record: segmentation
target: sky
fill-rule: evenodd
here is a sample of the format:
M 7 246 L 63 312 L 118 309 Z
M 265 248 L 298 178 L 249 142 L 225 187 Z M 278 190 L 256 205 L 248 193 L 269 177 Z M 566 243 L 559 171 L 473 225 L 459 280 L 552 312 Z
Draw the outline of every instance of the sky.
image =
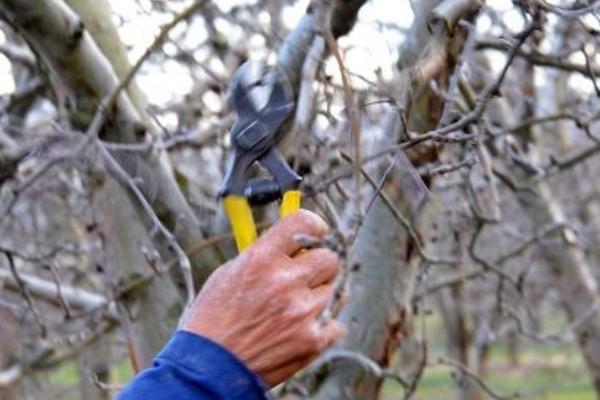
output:
M 408 28 L 414 19 L 408 3 L 401 1 L 399 7 L 389 7 L 389 0 L 371 0 L 362 8 L 360 16 L 361 23 L 357 25 L 351 35 L 340 42 L 342 46 L 351 46 L 352 50 L 347 53 L 347 64 L 352 66 L 353 72 L 372 77 L 376 67 L 381 66 L 388 78 L 391 76 L 391 70 L 396 58 L 396 49 L 401 39 L 400 34 L 391 32 L 385 36 L 386 40 L 381 40 L 381 35 L 377 31 L 378 23 L 396 23 L 402 28 Z M 138 79 L 142 87 L 153 87 L 152 93 L 147 93 L 152 103 L 163 103 L 180 97 L 189 91 L 191 81 L 183 76 L 187 75 L 186 69 L 175 63 L 167 63 L 161 65 L 162 71 L 151 71 L 148 67 Z M 140 28 L 146 31 L 157 31 L 158 27 L 156 15 L 140 16 L 136 11 L 135 2 L 131 0 L 121 1 L 112 1 L 116 12 L 131 17 L 131 23 L 126 23 L 121 29 L 121 36 L 131 48 L 130 57 L 135 61 L 152 40 L 151 35 L 141 39 L 136 33 Z M 221 21 L 220 28 L 228 34 L 232 41 L 245 40 L 249 43 L 251 58 L 264 58 L 262 37 L 256 35 L 246 38 L 247 33 L 233 26 L 225 21 Z M 309 0 L 298 1 L 293 7 L 286 7 L 283 14 L 283 22 L 288 29 L 293 29 L 304 14 Z M 227 12 L 234 6 L 248 2 L 243 0 L 219 0 L 217 3 L 223 12 Z M 196 37 L 199 41 L 206 37 L 199 23 L 194 34 L 187 34 L 188 39 Z M 156 79 L 162 74 L 181 77 L 176 81 Z M 264 12 L 257 16 L 259 20 L 268 21 L 268 13 Z M 364 62 L 365 58 L 372 60 L 377 60 L 377 64 Z M 211 65 L 211 69 L 219 70 L 223 66 Z M 267 61 L 272 63 L 273 59 Z
M 348 53 L 348 64 L 353 66 L 355 72 L 369 75 L 374 68 L 373 64 L 368 65 L 360 61 L 367 57 L 371 60 L 377 60 L 379 65 L 386 69 L 390 68 L 395 60 L 395 50 L 400 39 L 399 35 L 388 35 L 387 40 L 381 40 L 377 30 L 376 20 L 382 23 L 396 23 L 402 28 L 410 27 L 413 16 L 408 1 L 395 1 L 397 6 L 389 6 L 390 0 L 371 0 L 361 10 L 360 19 L 363 23 L 359 24 L 349 37 L 344 39 L 345 44 L 352 44 L 354 49 Z M 148 12 L 151 8 L 148 0 L 112 0 L 111 4 L 116 14 L 120 16 L 123 23 L 120 29 L 121 38 L 130 48 L 130 57 L 133 62 L 138 58 L 153 40 L 154 35 L 149 34 L 140 35 L 140 32 L 158 32 L 161 25 L 171 19 L 169 15 Z M 186 79 L 187 72 L 173 62 L 162 66 L 162 71 L 145 68 L 138 80 L 143 86 L 154 88 L 147 93 L 153 103 L 164 103 L 185 94 L 191 83 L 190 78 Z M 289 29 L 293 28 L 305 12 L 309 0 L 302 0 L 292 7 L 286 7 L 282 20 Z M 9 76 L 10 64 L 4 56 L 0 55 L 0 77 L 5 77 L 9 79 L 0 79 L 0 94 L 6 94 L 13 91 L 14 87 Z M 220 9 L 226 12 L 236 5 L 246 3 L 248 0 L 217 0 Z M 186 36 L 200 40 L 206 36 L 197 23 L 193 34 Z M 223 28 L 233 33 L 232 38 L 239 37 L 244 32 L 237 32 L 229 26 Z M 261 47 L 258 38 L 252 38 L 250 44 L 257 48 Z M 173 2 L 172 4 L 183 8 L 187 2 Z M 161 78 L 166 75 L 179 77 L 175 80 Z M 258 17 L 268 20 L 268 13 Z M 4 37 L 0 32 L 0 43 L 4 42 Z
M 414 17 L 408 0 L 370 0 L 361 10 L 358 23 L 350 34 L 340 40 L 340 47 L 345 50 L 346 65 L 352 72 L 374 80 L 376 69 L 380 69 L 383 77 L 389 79 L 392 75 L 392 69 L 397 57 L 397 50 L 402 38 L 402 33 L 396 29 L 384 28 L 385 34 L 381 35 L 382 24 L 396 24 L 401 30 L 409 27 Z M 129 55 L 132 62 L 136 61 L 149 45 L 160 30 L 160 26 L 170 20 L 171 15 L 151 12 L 150 0 L 110 0 L 115 13 L 115 21 L 120 21 L 120 32 L 121 38 L 130 50 Z M 142 88 L 152 88 L 144 91 L 152 104 L 163 105 L 180 100 L 192 88 L 192 80 L 188 69 L 174 61 L 168 61 L 157 65 L 149 63 L 142 70 L 136 79 Z M 247 38 L 247 33 L 224 20 L 218 23 L 232 40 L 246 40 L 249 44 L 251 56 L 255 58 L 265 57 L 262 39 L 258 34 Z M 516 32 L 523 28 L 523 23 L 511 0 L 488 0 L 487 5 L 494 8 L 502 15 L 502 19 L 511 30 Z M 292 7 L 287 7 L 284 12 L 283 21 L 288 29 L 292 29 L 303 15 L 310 0 L 301 0 Z M 0 95 L 11 93 L 14 87 L 10 73 L 10 64 L 4 56 L 0 54 Z M 190 47 L 200 43 L 207 37 L 201 24 L 194 24 L 184 36 L 183 44 Z M 253 1 L 251 0 L 218 0 L 217 3 L 223 12 L 228 12 L 233 6 Z M 489 18 L 484 15 L 478 19 L 478 30 L 487 31 L 491 25 Z M 335 77 L 338 71 L 333 59 L 326 64 L 327 72 Z M 493 58 L 492 65 L 502 65 L 503 55 L 490 53 Z M 172 7 L 184 8 L 190 1 L 171 2 Z M 269 14 L 265 12 L 257 14 L 258 20 L 268 22 Z M 211 69 L 218 71 L 224 67 L 213 61 Z M 174 46 L 167 45 L 164 49 L 167 54 L 175 51 Z M 197 55 L 197 62 L 203 62 L 204 57 L 200 51 Z M 4 37 L 0 31 L 0 44 L 4 41 Z M 176 30 L 172 33 L 176 36 L 180 33 Z

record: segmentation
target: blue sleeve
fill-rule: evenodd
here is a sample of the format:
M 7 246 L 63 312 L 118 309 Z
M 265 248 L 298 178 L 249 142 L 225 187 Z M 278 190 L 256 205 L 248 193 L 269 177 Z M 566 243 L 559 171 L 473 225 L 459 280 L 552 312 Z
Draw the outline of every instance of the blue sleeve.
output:
M 139 374 L 118 396 L 117 400 L 176 400 L 183 399 L 206 400 L 263 400 L 268 399 L 266 390 L 258 377 L 248 370 L 246 366 L 228 351 L 221 346 L 203 337 L 184 331 L 178 331 L 155 359 L 152 367 Z

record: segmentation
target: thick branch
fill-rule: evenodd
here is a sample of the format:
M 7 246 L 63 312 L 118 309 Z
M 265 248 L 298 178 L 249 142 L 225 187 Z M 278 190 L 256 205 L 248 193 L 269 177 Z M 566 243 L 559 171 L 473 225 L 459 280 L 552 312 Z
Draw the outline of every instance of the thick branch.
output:
M 84 311 L 88 311 L 105 310 L 104 315 L 114 321 L 118 321 L 118 314 L 115 304 L 103 296 L 70 286 L 61 285 L 59 295 L 59 287 L 53 282 L 49 281 L 27 274 L 19 273 L 19 278 L 26 287 L 31 295 L 44 300 L 58 305 L 62 298 L 71 307 Z M 7 289 L 15 291 L 19 291 L 19 284 L 9 270 L 0 269 L 0 280 Z
M 119 87 L 120 82 L 111 65 L 85 28 L 78 16 L 61 0 L 8 0 L 0 3 L 0 11 L 7 20 L 19 30 L 31 45 L 51 68 L 53 78 L 67 88 L 72 95 L 73 112 L 72 121 L 75 126 L 87 129 L 102 99 L 112 94 Z M 149 175 L 158 188 L 152 204 L 157 215 L 174 230 L 176 238 L 183 248 L 187 249 L 204 240 L 199 222 L 168 169 L 155 155 L 148 155 L 144 161 L 139 156 L 137 162 L 123 164 L 123 168 L 131 167 L 130 174 L 135 177 L 140 165 L 144 164 Z M 116 123 L 115 129 L 104 129 L 118 141 L 132 142 L 146 129 L 139 114 L 125 93 L 121 93 L 116 100 L 116 115 L 109 120 L 111 126 Z M 207 251 L 196 255 L 191 261 L 194 266 L 201 269 L 199 280 L 203 282 L 218 262 L 213 252 Z
M 590 78 L 600 75 L 600 66 L 594 65 L 589 66 L 569 61 L 563 57 L 524 49 L 518 49 L 516 53 L 517 57 L 523 58 L 535 65 L 548 67 L 568 72 L 575 72 Z M 477 41 L 476 48 L 481 50 L 488 49 L 492 49 L 504 51 L 510 51 L 512 46 L 509 42 L 502 40 L 491 39 Z

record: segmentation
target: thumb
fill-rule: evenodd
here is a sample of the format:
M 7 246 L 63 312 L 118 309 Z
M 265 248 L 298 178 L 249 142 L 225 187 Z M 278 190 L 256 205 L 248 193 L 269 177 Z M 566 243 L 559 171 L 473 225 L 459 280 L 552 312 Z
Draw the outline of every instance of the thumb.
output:
M 293 255 L 302 248 L 301 244 L 295 239 L 297 235 L 305 235 L 322 238 L 326 235 L 329 229 L 327 224 L 323 219 L 313 212 L 306 210 L 300 210 L 280 220 L 262 235 L 257 239 L 256 246 L 265 246 L 277 252 L 283 253 L 289 256 Z

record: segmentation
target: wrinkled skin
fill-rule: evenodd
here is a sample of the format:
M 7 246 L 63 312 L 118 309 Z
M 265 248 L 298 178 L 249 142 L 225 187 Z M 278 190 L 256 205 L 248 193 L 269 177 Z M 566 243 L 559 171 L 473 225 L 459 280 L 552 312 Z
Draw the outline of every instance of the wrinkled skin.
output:
M 260 237 L 255 244 L 217 270 L 206 283 L 186 316 L 183 329 L 209 338 L 225 347 L 242 360 L 271 387 L 285 380 L 307 365 L 341 336 L 344 330 L 336 320 L 325 321 L 320 316 L 333 292 L 333 283 L 339 269 L 339 260 L 335 253 L 327 249 L 303 250 L 295 239 L 299 234 L 321 238 L 327 233 L 328 227 L 320 217 L 308 211 L 302 210 L 280 221 Z

